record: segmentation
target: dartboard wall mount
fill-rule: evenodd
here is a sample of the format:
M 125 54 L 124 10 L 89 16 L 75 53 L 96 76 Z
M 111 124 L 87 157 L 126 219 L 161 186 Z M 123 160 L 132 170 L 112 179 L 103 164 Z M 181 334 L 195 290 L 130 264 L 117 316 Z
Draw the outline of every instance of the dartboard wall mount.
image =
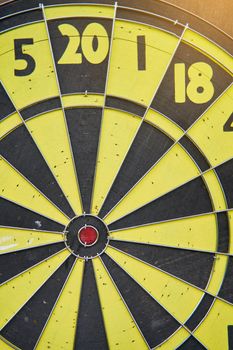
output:
M 117 3 L 107 0 L 98 2 L 17 0 L 0 6 L 0 268 L 0 350 L 99 349 L 224 350 L 233 349 L 233 92 L 233 40 L 215 27 L 181 9 L 161 1 L 122 0 Z

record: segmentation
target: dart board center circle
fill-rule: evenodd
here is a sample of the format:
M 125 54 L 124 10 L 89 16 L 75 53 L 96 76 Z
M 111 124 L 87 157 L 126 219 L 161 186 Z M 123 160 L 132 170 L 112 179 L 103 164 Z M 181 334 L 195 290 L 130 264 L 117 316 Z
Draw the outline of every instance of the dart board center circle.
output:
M 109 238 L 109 231 L 107 225 L 103 221 L 103 220 L 96 216 L 88 214 L 74 217 L 66 227 L 64 232 L 65 242 L 66 247 L 70 250 L 72 254 L 78 257 L 86 259 L 91 259 L 102 254 L 106 248 L 108 244 Z
M 95 227 L 88 225 L 86 225 L 79 230 L 77 235 L 80 242 L 82 244 L 85 246 L 91 246 L 95 244 L 98 241 L 99 233 Z

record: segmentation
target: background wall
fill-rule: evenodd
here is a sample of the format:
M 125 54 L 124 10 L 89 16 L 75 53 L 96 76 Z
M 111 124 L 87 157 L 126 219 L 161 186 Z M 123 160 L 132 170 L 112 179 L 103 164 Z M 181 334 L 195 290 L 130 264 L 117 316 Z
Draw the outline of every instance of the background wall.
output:
M 233 37 L 233 18 L 232 20 L 233 12 L 233 0 L 166 0 L 166 2 L 171 3 L 187 10 L 194 13 L 199 16 L 212 23 Z

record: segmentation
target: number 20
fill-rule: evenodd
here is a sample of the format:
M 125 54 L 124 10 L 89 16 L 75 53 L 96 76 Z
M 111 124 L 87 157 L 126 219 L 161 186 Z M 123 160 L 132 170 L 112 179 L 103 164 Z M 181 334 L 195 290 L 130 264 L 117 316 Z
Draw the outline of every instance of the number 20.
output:
M 108 53 L 109 47 L 109 40 L 108 35 L 105 29 L 101 24 L 97 23 L 90 23 L 85 29 L 81 37 L 79 32 L 77 28 L 72 25 L 68 24 L 62 24 L 57 27 L 63 36 L 68 36 L 69 40 L 68 44 L 61 58 L 59 59 L 58 64 L 81 64 L 83 60 L 83 56 L 92 64 L 98 64 L 104 61 Z M 98 48 L 94 49 L 94 43 L 95 39 L 97 42 L 97 47 Z M 82 50 L 82 53 L 77 53 L 80 46 Z

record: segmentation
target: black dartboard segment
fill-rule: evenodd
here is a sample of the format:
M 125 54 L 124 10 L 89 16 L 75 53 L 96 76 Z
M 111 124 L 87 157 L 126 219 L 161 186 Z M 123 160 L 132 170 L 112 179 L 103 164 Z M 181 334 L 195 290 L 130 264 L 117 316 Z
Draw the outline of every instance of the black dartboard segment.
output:
M 64 247 L 62 243 L 52 245 L 48 245 L 45 247 L 34 248 L 34 250 L 25 250 L 16 252 L 12 254 L 6 254 L 0 256 L 1 264 L 1 269 L 0 284 L 19 274 L 33 266 L 46 259 L 63 249 Z
M 227 72 L 223 72 L 221 67 L 205 56 L 186 44 L 181 43 L 176 53 L 152 104 L 155 109 L 161 112 L 173 120 L 185 130 L 189 128 L 200 116 L 220 95 L 232 82 L 232 77 Z
M 44 101 L 42 101 L 38 103 L 31 106 L 25 108 L 20 111 L 21 115 L 22 116 L 24 120 L 26 120 L 37 115 L 42 114 L 49 111 L 61 108 L 61 104 L 60 99 L 61 98 L 55 97 Z
M 11 114 L 16 111 L 15 110 L 15 109 L 12 103 L 12 102 L 6 92 L 1 83 L 0 86 L 0 98 L 1 102 L 0 103 L 0 108 L 1 112 L 0 115 L 0 119 L 2 119 Z
M 26 126 L 22 125 L 13 131 L 8 137 L 1 140 L 0 145 L 1 155 L 14 167 L 44 194 L 62 209 L 69 217 L 73 217 L 74 213 L 68 202 L 56 181 L 37 146 L 33 140 Z
M 74 348 L 79 349 L 81 348 L 85 350 L 90 348 L 94 346 L 98 349 L 108 349 L 106 334 L 104 327 L 103 320 L 99 298 L 93 268 L 92 262 L 90 261 L 85 264 L 82 290 L 78 318 L 76 343 Z M 86 329 L 89 329 L 90 336 L 86 337 Z
M 120 219 L 109 226 L 110 230 L 113 230 L 147 224 L 155 222 L 175 219 L 193 215 L 199 215 L 204 213 L 208 213 L 212 211 L 212 207 L 208 193 L 201 178 L 198 178 L 159 198 Z M 184 203 L 184 197 L 186 200 Z
M 143 333 L 150 347 L 154 347 L 164 341 L 168 336 L 170 334 L 176 331 L 179 327 L 179 323 L 170 315 L 147 293 L 115 263 L 104 253 L 103 258 L 102 258 L 106 267 L 111 275 L 120 291 L 120 292 L 130 309 L 135 319 Z M 161 328 L 160 319 L 163 323 L 161 332 Z
M 175 249 L 168 248 L 162 247 L 148 246 L 142 246 L 138 244 L 133 243 L 119 242 L 111 242 L 110 245 L 138 258 L 173 275 L 201 288 L 205 289 L 208 282 L 209 276 L 213 267 L 214 258 L 212 254 L 198 253 L 200 252 L 185 251 L 181 252 Z M 196 271 L 193 270 L 194 263 L 196 267 Z M 173 264 L 174 260 L 177 263 Z
M 87 91 L 93 93 L 103 93 L 105 90 L 105 85 L 109 54 L 109 43 L 111 36 L 112 20 L 78 18 L 80 19 L 66 19 L 53 21 L 49 22 L 49 32 L 51 39 L 61 90 L 62 94 L 83 92 Z M 73 53 L 73 57 L 65 54 L 70 40 L 72 39 L 77 48 Z M 85 37 L 90 39 L 85 46 L 83 44 Z M 102 53 L 93 58 L 96 51 L 98 54 L 99 50 Z M 99 37 L 96 36 L 95 32 L 99 32 Z M 71 62 L 68 61 L 71 58 Z
M 103 218 L 109 211 L 137 182 L 159 159 L 168 149 L 173 143 L 171 139 L 162 133 L 162 132 L 146 123 L 143 123 L 139 130 L 119 172 L 114 182 L 111 190 L 99 214 Z
M 78 175 L 80 190 L 81 193 L 84 211 L 88 214 L 90 211 L 91 199 L 96 162 L 97 152 L 101 122 L 102 112 L 100 108 L 91 109 L 87 108 L 82 109 L 78 108 L 76 109 L 70 109 L 66 111 L 66 116 L 69 129 L 71 142 L 73 150 L 76 167 Z
M 183 10 L 159 1 L 120 0 L 118 4 L 108 0 L 99 3 L 64 0 L 27 1 L 17 0 L 0 6 L 0 266 L 0 348 L 27 350 L 118 349 L 146 350 L 156 348 L 163 350 L 186 349 L 230 350 L 232 342 L 233 308 L 232 289 L 232 237 L 233 199 L 232 170 L 233 144 L 232 105 L 233 97 L 232 76 L 232 40 L 216 28 Z
M 205 350 L 206 348 L 201 344 L 193 337 L 190 337 L 185 343 L 181 345 L 178 349 L 183 350 Z
M 64 230 L 64 226 L 53 221 L 49 219 L 20 206 L 5 199 L 0 198 L 0 213 L 1 225 L 15 227 L 19 228 L 38 229 L 50 231 L 62 232 Z

